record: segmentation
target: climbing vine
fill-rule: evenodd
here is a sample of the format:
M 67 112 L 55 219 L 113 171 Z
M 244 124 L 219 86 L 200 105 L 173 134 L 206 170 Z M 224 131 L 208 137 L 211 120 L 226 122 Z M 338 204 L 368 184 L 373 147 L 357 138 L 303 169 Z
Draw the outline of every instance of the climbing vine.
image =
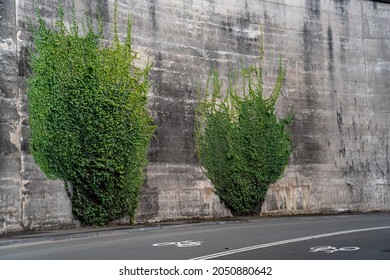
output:
M 33 42 L 34 47 L 31 52 L 31 63 L 32 73 L 28 81 L 29 118 L 31 131 L 30 149 L 36 162 L 47 176 L 52 179 L 62 179 L 71 198 L 73 213 L 84 225 L 103 225 L 114 219 L 128 215 L 132 218 L 137 204 L 138 193 L 143 184 L 144 172 L 147 162 L 146 153 L 150 140 L 155 128 L 151 117 L 146 108 L 149 85 L 148 75 L 151 65 L 147 65 L 143 70 L 135 65 L 137 54 L 133 51 L 131 41 L 131 19 L 128 20 L 126 42 L 120 42 L 116 26 L 116 0 L 115 4 L 115 29 L 111 46 L 105 48 L 104 44 L 102 20 L 100 18 L 98 31 L 94 31 L 91 18 L 87 18 L 81 28 L 76 24 L 74 5 L 72 10 L 73 20 L 69 28 L 65 27 L 63 6 L 59 0 L 58 11 L 58 19 L 54 25 L 47 25 L 37 11 L 37 24 L 32 26 Z
M 239 92 L 236 85 L 237 76 L 231 72 L 229 76 L 225 94 L 222 94 L 223 87 L 217 69 L 213 69 L 205 89 L 200 92 L 199 103 L 197 109 L 197 124 L 196 135 L 198 156 L 205 173 L 215 186 L 215 191 L 228 208 L 236 215 L 247 215 L 259 213 L 269 185 L 275 182 L 282 174 L 289 160 L 292 150 L 290 135 L 287 128 L 292 119 L 290 116 L 280 119 L 275 115 L 275 106 L 279 96 L 285 76 L 285 72 L 280 61 L 276 84 L 270 97 L 266 98 L 263 93 L 262 63 L 263 59 L 263 44 L 261 44 L 260 53 L 260 64 L 242 68 L 240 75 L 243 81 L 243 85 Z

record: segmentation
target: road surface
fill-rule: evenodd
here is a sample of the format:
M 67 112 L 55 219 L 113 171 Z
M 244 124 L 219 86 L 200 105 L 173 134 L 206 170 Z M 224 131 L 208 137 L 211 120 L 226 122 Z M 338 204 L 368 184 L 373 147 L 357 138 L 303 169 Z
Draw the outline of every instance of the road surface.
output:
M 218 260 L 226 259 L 235 260 L 390 260 L 390 213 L 379 213 L 375 214 L 323 216 L 283 217 L 250 219 L 246 220 L 175 225 L 165 227 L 149 228 L 133 230 L 132 228 L 106 231 L 95 230 L 93 235 L 71 234 L 58 236 L 41 234 L 34 238 L 12 237 L 0 238 L 0 259 L 7 260 L 32 259 L 43 260 L 193 260 L 211 259 Z

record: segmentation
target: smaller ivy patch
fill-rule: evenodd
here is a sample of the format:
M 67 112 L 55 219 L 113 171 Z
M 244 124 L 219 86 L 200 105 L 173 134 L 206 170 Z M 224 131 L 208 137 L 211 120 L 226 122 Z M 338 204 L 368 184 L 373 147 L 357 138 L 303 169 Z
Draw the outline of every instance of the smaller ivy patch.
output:
M 206 89 L 200 93 L 199 102 L 197 109 L 197 126 L 196 130 L 197 152 L 201 165 L 205 173 L 214 185 L 217 194 L 234 215 L 249 215 L 259 213 L 269 185 L 275 183 L 283 173 L 288 163 L 292 148 L 288 126 L 292 120 L 291 116 L 280 119 L 275 115 L 275 106 L 279 96 L 285 76 L 285 72 L 280 61 L 277 80 L 273 92 L 268 99 L 263 94 L 263 79 L 262 75 L 263 45 L 260 46 L 260 66 L 253 65 L 242 68 L 241 75 L 243 86 L 240 92 L 236 88 L 234 75 L 230 72 L 226 93 L 222 95 L 222 83 L 219 78 L 218 70 L 214 69 L 206 84 Z

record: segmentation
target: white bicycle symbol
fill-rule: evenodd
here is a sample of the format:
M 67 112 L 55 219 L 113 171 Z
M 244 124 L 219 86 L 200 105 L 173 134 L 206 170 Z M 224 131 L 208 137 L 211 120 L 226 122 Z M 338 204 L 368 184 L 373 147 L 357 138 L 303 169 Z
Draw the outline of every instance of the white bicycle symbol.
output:
M 340 251 L 348 252 L 346 251 L 355 251 L 361 249 L 358 247 L 346 247 L 338 248 L 331 246 L 317 246 L 315 247 L 311 247 L 309 252 L 315 252 L 313 253 L 319 252 L 332 253 Z
M 157 243 L 153 244 L 154 247 L 167 246 L 173 246 L 171 245 L 178 247 L 192 247 L 201 245 L 203 242 L 204 241 L 199 241 L 185 240 L 187 241 L 171 242 L 167 242 Z

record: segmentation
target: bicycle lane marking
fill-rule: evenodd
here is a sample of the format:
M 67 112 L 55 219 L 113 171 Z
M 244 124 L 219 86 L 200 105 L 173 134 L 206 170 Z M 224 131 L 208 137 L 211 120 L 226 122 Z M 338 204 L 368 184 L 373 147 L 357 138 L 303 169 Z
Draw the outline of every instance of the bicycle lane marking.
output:
M 337 247 L 330 246 L 326 245 L 328 246 L 319 246 L 311 247 L 309 251 L 311 253 L 315 253 L 322 252 L 330 254 L 328 253 L 333 253 L 341 251 L 343 252 L 347 252 L 360 250 L 360 248 L 358 247 L 353 247 L 353 246 L 337 248 Z
M 335 232 L 309 236 L 297 238 L 290 239 L 257 245 L 246 247 L 231 250 L 203 256 L 190 259 L 193 260 L 202 260 L 213 259 L 219 257 L 240 253 L 260 249 L 275 246 L 298 242 L 305 241 L 313 239 L 322 238 L 340 235 L 347 234 L 363 232 L 370 231 L 388 229 L 390 229 L 390 226 L 382 226 L 384 227 L 379 227 L 367 228 L 351 230 Z
M 185 240 L 186 241 L 172 242 L 166 242 L 156 243 L 151 246 L 156 247 L 170 246 L 172 245 L 180 248 L 185 247 L 190 247 L 199 246 L 204 243 L 203 241 L 199 241 Z

